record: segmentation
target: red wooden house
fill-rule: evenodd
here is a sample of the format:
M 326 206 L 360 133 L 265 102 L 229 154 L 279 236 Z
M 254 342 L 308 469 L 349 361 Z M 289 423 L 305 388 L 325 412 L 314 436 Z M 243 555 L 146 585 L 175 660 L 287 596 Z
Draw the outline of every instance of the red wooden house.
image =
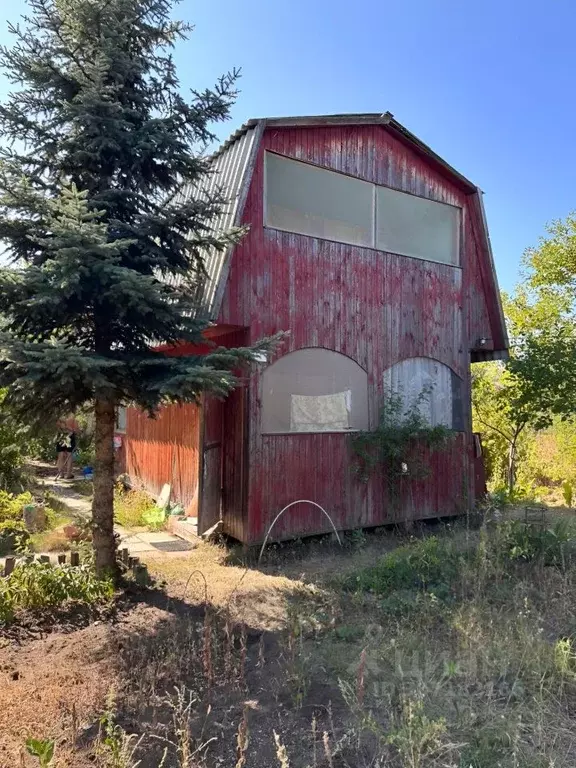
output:
M 247 345 L 280 330 L 290 331 L 286 343 L 223 403 L 207 397 L 202 406 L 166 407 L 155 421 L 129 408 L 124 441 L 127 473 L 154 494 L 166 483 L 203 532 L 221 517 L 225 532 L 246 543 L 261 542 L 275 514 L 290 503 L 304 498 L 323 507 L 340 530 L 462 513 L 473 506 L 481 472 L 479 446 L 472 433 L 470 405 L 470 366 L 472 362 L 506 358 L 507 341 L 481 192 L 387 113 L 250 120 L 214 154 L 212 184 L 224 185 L 231 201 L 218 226 L 248 225 L 248 235 L 227 253 L 206 253 L 207 280 L 201 288 L 202 311 L 214 323 L 205 335 L 223 346 Z M 456 432 L 448 447 L 429 456 L 430 475 L 403 481 L 401 497 L 392 503 L 379 476 L 363 484 L 352 471 L 351 433 L 375 425 L 382 402 L 390 390 L 416 396 L 424 387 L 429 394 L 423 407 L 431 423 L 443 423 Z M 330 523 L 315 505 L 303 503 L 292 506 L 276 524 L 272 538 L 291 538 L 330 530 Z M 189 354 L 192 350 L 181 345 L 174 354 Z

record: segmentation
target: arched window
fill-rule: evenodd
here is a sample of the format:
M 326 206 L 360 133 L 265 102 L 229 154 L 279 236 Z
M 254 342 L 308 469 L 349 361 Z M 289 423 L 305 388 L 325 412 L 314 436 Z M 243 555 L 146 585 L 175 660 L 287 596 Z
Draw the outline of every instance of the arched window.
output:
M 262 432 L 269 433 L 339 432 L 368 429 L 368 389 L 367 374 L 356 362 L 344 355 L 324 348 L 305 348 L 285 355 L 263 371 L 262 390 Z
M 401 397 L 404 408 L 410 408 L 416 405 L 430 426 L 443 425 L 458 431 L 464 431 L 464 419 L 462 399 L 462 379 L 453 372 L 451 368 L 436 360 L 425 357 L 416 357 L 406 359 L 394 365 L 384 372 L 384 393 L 393 393 Z

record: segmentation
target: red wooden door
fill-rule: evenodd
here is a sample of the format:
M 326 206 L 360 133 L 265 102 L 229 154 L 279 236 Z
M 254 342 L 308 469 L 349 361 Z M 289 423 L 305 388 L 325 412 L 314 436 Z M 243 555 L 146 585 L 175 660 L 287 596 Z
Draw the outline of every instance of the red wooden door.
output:
M 211 396 L 206 395 L 204 399 L 203 411 L 204 425 L 202 460 L 202 472 L 201 493 L 198 520 L 198 533 L 202 534 L 222 518 L 222 491 L 223 479 L 222 466 L 223 416 L 223 402 Z

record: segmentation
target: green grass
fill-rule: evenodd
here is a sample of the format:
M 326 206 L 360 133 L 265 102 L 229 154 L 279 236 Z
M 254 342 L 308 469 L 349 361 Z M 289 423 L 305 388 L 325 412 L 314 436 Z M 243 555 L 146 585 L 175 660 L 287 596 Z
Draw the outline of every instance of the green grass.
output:
M 337 582 L 345 588 L 339 599 L 343 625 L 327 633 L 314 649 L 310 668 L 325 669 L 327 679 L 338 679 L 352 715 L 356 756 L 371 754 L 377 765 L 428 768 L 450 765 L 456 768 L 559 768 L 573 765 L 576 731 L 570 712 L 576 707 L 576 568 L 571 553 L 576 543 L 572 523 L 556 522 L 545 528 L 507 521 L 489 530 L 448 532 L 408 543 L 378 559 L 372 566 L 353 569 Z

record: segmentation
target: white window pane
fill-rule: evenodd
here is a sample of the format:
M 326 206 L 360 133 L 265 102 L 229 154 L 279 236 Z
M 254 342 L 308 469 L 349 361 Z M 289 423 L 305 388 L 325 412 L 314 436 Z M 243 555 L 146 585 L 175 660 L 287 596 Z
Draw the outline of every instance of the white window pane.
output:
M 460 208 L 436 202 L 388 188 L 379 186 L 377 190 L 377 223 L 376 248 L 390 252 L 450 264 L 459 264 L 459 244 Z
M 266 157 L 266 225 L 274 228 L 327 239 L 364 246 L 374 247 L 374 186 L 367 182 L 267 152 Z
M 433 359 L 421 357 L 416 357 L 401 361 L 384 372 L 384 393 L 392 393 L 400 397 L 405 411 L 409 411 L 416 406 L 430 426 L 442 425 L 452 428 L 458 428 L 454 414 L 455 406 L 453 399 L 453 381 L 455 376 L 449 367 Z
M 368 429 L 368 385 L 366 372 L 350 358 L 336 352 L 321 348 L 307 348 L 287 354 L 264 370 L 262 380 L 262 428 L 264 433 L 317 432 Z

